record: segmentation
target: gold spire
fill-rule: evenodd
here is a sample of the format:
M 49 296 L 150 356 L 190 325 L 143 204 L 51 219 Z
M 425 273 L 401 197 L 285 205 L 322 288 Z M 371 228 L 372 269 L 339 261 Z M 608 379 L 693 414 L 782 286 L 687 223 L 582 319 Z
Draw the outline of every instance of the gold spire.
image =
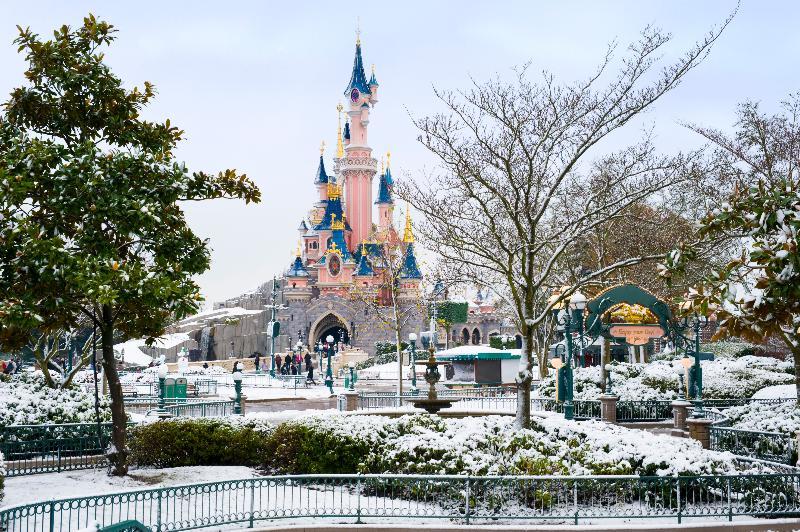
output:
M 339 102 L 336 108 L 338 112 L 338 120 L 337 139 L 336 158 L 342 158 L 344 154 L 343 147 L 342 135 L 341 118 L 341 113 L 343 109 L 343 105 Z
M 320 155 L 323 155 L 324 153 L 325 148 L 326 144 L 324 140 L 323 140 L 320 145 Z
M 410 212 L 410 208 L 407 201 L 406 206 L 406 216 L 404 233 L 403 238 L 403 242 L 408 243 L 414 243 L 414 238 L 411 221 Z
M 384 158 L 382 155 L 381 160 L 381 175 L 385 174 L 384 173 Z
M 357 22 L 356 35 L 357 39 L 356 40 L 356 44 L 359 45 L 361 44 L 360 37 L 361 30 L 360 29 L 360 17 L 357 17 Z
M 386 158 L 386 168 L 389 169 L 390 167 L 391 156 L 391 152 L 388 150 L 387 149 Z
M 301 257 L 302 255 L 302 241 L 300 241 L 299 240 L 298 245 L 296 252 L 296 257 Z

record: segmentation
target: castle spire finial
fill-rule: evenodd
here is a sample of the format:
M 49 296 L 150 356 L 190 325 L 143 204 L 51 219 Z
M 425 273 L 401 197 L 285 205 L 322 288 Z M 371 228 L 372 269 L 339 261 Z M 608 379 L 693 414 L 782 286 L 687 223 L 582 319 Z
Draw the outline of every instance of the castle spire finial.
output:
M 360 37 L 361 32 L 360 27 L 360 17 L 357 17 L 356 37 L 356 44 L 359 45 L 361 44 Z
M 390 168 L 391 154 L 392 153 L 388 150 L 387 149 L 386 156 L 386 165 L 387 169 Z
M 342 135 L 341 118 L 341 114 L 344 107 L 340 101 L 336 107 L 338 114 L 337 141 L 336 156 L 338 158 L 342 158 L 344 154 L 343 147 Z
M 383 155 L 381 158 L 381 175 L 385 174 L 384 173 L 384 165 L 385 161 Z
M 302 255 L 302 241 L 299 241 L 298 244 L 296 252 L 296 257 L 301 257 Z
M 320 146 L 320 155 L 323 155 L 324 153 L 325 148 L 326 144 L 324 140 L 322 140 Z
M 410 212 L 410 208 L 408 202 L 406 202 L 406 214 L 404 234 L 403 238 L 403 242 L 408 243 L 414 243 L 414 238 L 411 221 Z

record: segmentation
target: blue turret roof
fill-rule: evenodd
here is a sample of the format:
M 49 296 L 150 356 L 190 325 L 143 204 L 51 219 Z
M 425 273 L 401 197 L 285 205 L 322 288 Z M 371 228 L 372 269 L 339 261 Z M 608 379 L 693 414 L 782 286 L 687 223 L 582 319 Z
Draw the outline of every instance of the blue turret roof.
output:
M 316 230 L 331 230 L 332 215 L 334 215 L 337 222 L 343 221 L 343 211 L 340 197 L 329 199 L 326 202 L 325 212 L 321 221 L 313 228 Z M 345 219 L 345 230 L 351 230 L 349 223 Z
M 309 276 L 309 272 L 307 270 L 304 265 L 301 257 L 297 256 L 294 262 L 290 268 L 287 272 L 286 277 L 304 277 Z
M 340 229 L 335 229 L 337 230 L 333 230 L 331 238 L 331 243 L 327 250 L 332 249 L 335 244 L 335 249 L 337 249 L 341 254 L 343 260 L 352 260 L 353 258 L 347 248 L 346 242 L 344 236 L 344 231 Z
M 374 275 L 374 271 L 371 265 L 366 256 L 369 253 L 361 254 L 361 255 L 358 261 L 358 264 L 354 273 L 355 276 L 370 276 Z
M 315 184 L 323 184 L 328 183 L 329 179 L 324 166 L 323 156 L 320 155 L 318 168 L 315 179 Z
M 362 93 L 371 94 L 364 70 L 360 42 L 356 42 L 356 51 L 351 79 L 344 93 L 347 96 L 349 96 L 353 88 L 357 88 Z
M 346 122 L 343 135 L 344 139 L 345 140 L 349 141 L 351 137 L 350 130 L 350 126 L 349 122 Z
M 393 180 L 390 169 L 387 165 L 385 172 L 385 173 L 387 184 L 391 187 L 393 184 Z
M 411 279 L 421 279 L 422 276 L 417 264 L 413 249 L 413 243 L 409 243 L 407 246 L 403 263 L 400 274 L 400 278 Z
M 306 232 L 308 229 L 308 227 L 305 221 L 306 220 L 301 220 L 301 223 L 298 228 L 298 231 Z
M 372 85 L 377 86 L 379 85 L 378 81 L 376 79 L 374 71 L 374 65 L 370 80 L 369 81 L 369 85 L 372 86 Z
M 391 192 L 392 189 L 390 180 L 391 178 L 388 169 L 385 173 L 380 176 L 378 197 L 375 203 L 378 204 L 390 204 L 394 203 Z

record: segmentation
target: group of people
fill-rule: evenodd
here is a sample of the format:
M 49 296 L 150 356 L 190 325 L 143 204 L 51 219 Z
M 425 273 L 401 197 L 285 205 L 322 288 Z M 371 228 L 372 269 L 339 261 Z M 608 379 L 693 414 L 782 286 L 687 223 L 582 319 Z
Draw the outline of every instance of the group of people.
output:
M 3 374 L 13 374 L 17 372 L 19 368 L 19 364 L 13 357 L 6 361 L 0 361 L 0 368 Z
M 283 357 L 279 354 L 275 354 L 275 368 L 277 372 L 283 375 L 302 375 L 303 371 L 303 363 L 305 363 L 305 371 L 307 375 L 307 380 L 313 381 L 313 359 L 310 353 L 306 352 L 304 357 L 299 353 L 286 353 Z

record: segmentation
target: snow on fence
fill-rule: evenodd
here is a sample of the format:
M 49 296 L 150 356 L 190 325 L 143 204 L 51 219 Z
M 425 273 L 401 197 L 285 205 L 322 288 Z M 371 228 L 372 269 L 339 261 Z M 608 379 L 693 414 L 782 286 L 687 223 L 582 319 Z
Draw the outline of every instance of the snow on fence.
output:
M 775 432 L 762 432 L 718 426 L 709 427 L 710 445 L 711 450 L 732 452 L 737 455 L 786 464 L 794 464 L 797 460 L 797 451 L 794 437 L 786 434 Z
M 800 474 L 770 474 L 762 475 L 680 477 L 596 476 L 576 477 L 540 476 L 471 477 L 465 476 L 363 475 L 290 475 L 190 485 L 43 502 L 8 508 L 0 511 L 0 527 L 7 532 L 42 530 L 65 532 L 79 530 L 95 523 L 105 526 L 134 519 L 155 531 L 192 529 L 233 524 L 252 527 L 258 522 L 288 521 L 294 523 L 326 521 L 336 523 L 398 523 L 405 519 L 415 523 L 445 520 L 461 524 L 541 523 L 546 521 L 568 523 L 639 520 L 644 518 L 681 522 L 685 519 L 730 520 L 737 516 L 774 517 L 800 513 Z

